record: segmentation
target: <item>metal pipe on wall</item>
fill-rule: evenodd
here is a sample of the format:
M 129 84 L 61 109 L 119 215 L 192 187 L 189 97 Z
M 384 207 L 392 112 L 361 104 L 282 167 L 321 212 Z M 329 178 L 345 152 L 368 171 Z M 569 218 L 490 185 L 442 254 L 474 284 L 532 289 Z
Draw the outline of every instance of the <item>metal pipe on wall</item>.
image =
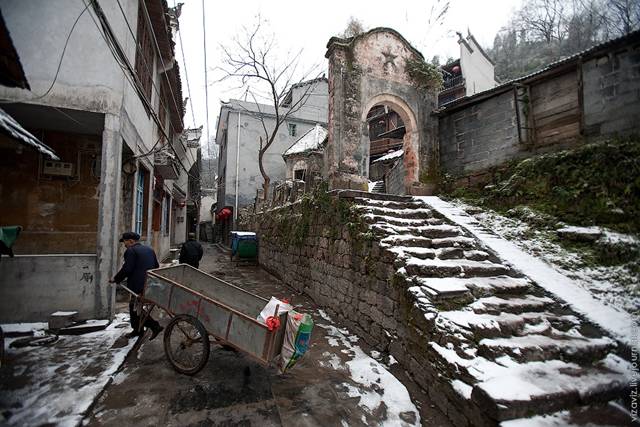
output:
M 241 113 L 242 112 L 238 111 L 237 135 L 236 158 L 235 183 L 235 195 L 234 218 L 234 229 L 236 224 L 238 214 L 238 203 L 239 181 L 239 159 L 240 137 L 240 127 Z

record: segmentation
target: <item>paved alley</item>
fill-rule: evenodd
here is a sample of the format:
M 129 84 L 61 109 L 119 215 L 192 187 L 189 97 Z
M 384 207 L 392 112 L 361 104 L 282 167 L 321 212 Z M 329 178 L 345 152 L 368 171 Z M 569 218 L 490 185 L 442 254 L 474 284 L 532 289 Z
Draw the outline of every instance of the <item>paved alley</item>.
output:
M 273 296 L 288 298 L 303 311 L 311 313 L 315 322 L 310 349 L 300 363 L 285 375 L 279 375 L 275 369 L 263 367 L 240 354 L 214 345 L 207 366 L 194 377 L 177 374 L 166 361 L 161 338 L 151 341 L 144 338 L 138 349 L 130 354 L 124 366 L 84 420 L 83 425 L 98 426 L 144 425 L 313 426 L 415 425 L 448 426 L 449 422 L 405 376 L 393 359 L 366 348 L 356 337 L 344 329 L 304 296 L 294 294 L 279 281 L 259 267 L 247 265 L 231 266 L 227 254 L 213 246 L 207 246 L 201 269 L 267 298 Z M 160 320 L 166 324 L 168 317 Z

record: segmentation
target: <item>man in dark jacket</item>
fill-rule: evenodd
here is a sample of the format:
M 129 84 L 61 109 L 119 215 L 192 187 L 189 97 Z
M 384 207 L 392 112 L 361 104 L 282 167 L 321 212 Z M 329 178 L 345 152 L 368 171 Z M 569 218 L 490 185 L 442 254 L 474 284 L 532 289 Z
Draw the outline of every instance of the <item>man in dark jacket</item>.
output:
M 116 283 L 122 282 L 126 277 L 127 281 L 126 287 L 137 294 L 142 293 L 145 283 L 147 270 L 158 268 L 159 266 L 156 255 L 152 248 L 139 244 L 140 237 L 137 233 L 131 232 L 125 232 L 120 240 L 127 248 L 124 254 L 124 263 L 121 269 L 109 282 Z M 130 321 L 133 331 L 127 335 L 129 338 L 143 335 L 145 329 L 139 327 L 140 318 L 137 309 L 138 302 L 136 297 L 132 296 L 129 303 Z M 151 318 L 151 316 L 147 316 L 143 326 L 152 331 L 150 340 L 154 339 L 159 333 L 163 329 L 158 322 Z
M 189 233 L 187 241 L 183 243 L 180 253 L 179 260 L 181 264 L 185 263 L 199 269 L 199 263 L 203 256 L 203 249 L 200 243 L 195 240 L 195 233 Z

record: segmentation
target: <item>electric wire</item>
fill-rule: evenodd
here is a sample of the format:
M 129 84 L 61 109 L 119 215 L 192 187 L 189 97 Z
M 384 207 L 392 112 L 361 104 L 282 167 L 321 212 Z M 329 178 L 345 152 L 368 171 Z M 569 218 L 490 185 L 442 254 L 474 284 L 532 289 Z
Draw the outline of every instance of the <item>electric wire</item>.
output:
M 31 101 L 36 100 L 43 98 L 49 94 L 53 88 L 57 80 L 61 68 L 68 44 L 77 24 L 88 8 L 88 4 L 85 4 L 85 6 L 78 16 L 76 18 L 66 38 L 53 80 L 48 89 L 41 95 L 30 98 L 19 100 L 14 100 L 4 99 L 0 100 L 0 103 L 18 103 Z
M 160 131 L 169 142 L 171 140 L 161 124 L 160 120 L 155 112 L 136 78 L 135 72 L 125 55 L 104 13 L 96 0 L 88 0 L 92 5 L 97 18 L 100 22 L 100 26 L 93 18 L 93 15 L 91 15 L 94 22 L 110 50 L 116 61 L 121 67 L 124 74 L 127 79 L 132 85 L 147 108 L 150 115 L 156 123 Z M 176 155 L 176 159 L 188 176 L 196 180 L 199 178 L 191 174 L 181 161 L 177 152 L 171 143 L 168 143 L 169 147 L 173 150 Z M 175 128 L 169 119 L 169 123 L 175 134 Z M 154 37 L 153 28 L 150 28 Z

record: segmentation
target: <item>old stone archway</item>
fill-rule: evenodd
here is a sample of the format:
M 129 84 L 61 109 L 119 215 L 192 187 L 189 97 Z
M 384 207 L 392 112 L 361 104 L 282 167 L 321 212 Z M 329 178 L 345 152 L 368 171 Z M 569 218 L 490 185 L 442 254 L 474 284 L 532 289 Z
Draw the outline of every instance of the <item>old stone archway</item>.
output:
M 401 117 L 406 129 L 403 140 L 404 158 L 404 194 L 412 194 L 419 185 L 419 178 L 430 165 L 435 165 L 435 120 L 430 120 L 429 116 L 435 105 L 435 94 L 418 89 L 405 70 L 406 60 L 423 60 L 422 54 L 414 48 L 395 30 L 387 28 L 376 28 L 355 37 L 346 39 L 334 37 L 330 39 L 326 56 L 329 61 L 329 135 L 325 155 L 325 171 L 331 188 L 345 188 L 366 190 L 369 172 L 369 131 L 367 121 L 367 113 L 377 105 L 388 105 Z

